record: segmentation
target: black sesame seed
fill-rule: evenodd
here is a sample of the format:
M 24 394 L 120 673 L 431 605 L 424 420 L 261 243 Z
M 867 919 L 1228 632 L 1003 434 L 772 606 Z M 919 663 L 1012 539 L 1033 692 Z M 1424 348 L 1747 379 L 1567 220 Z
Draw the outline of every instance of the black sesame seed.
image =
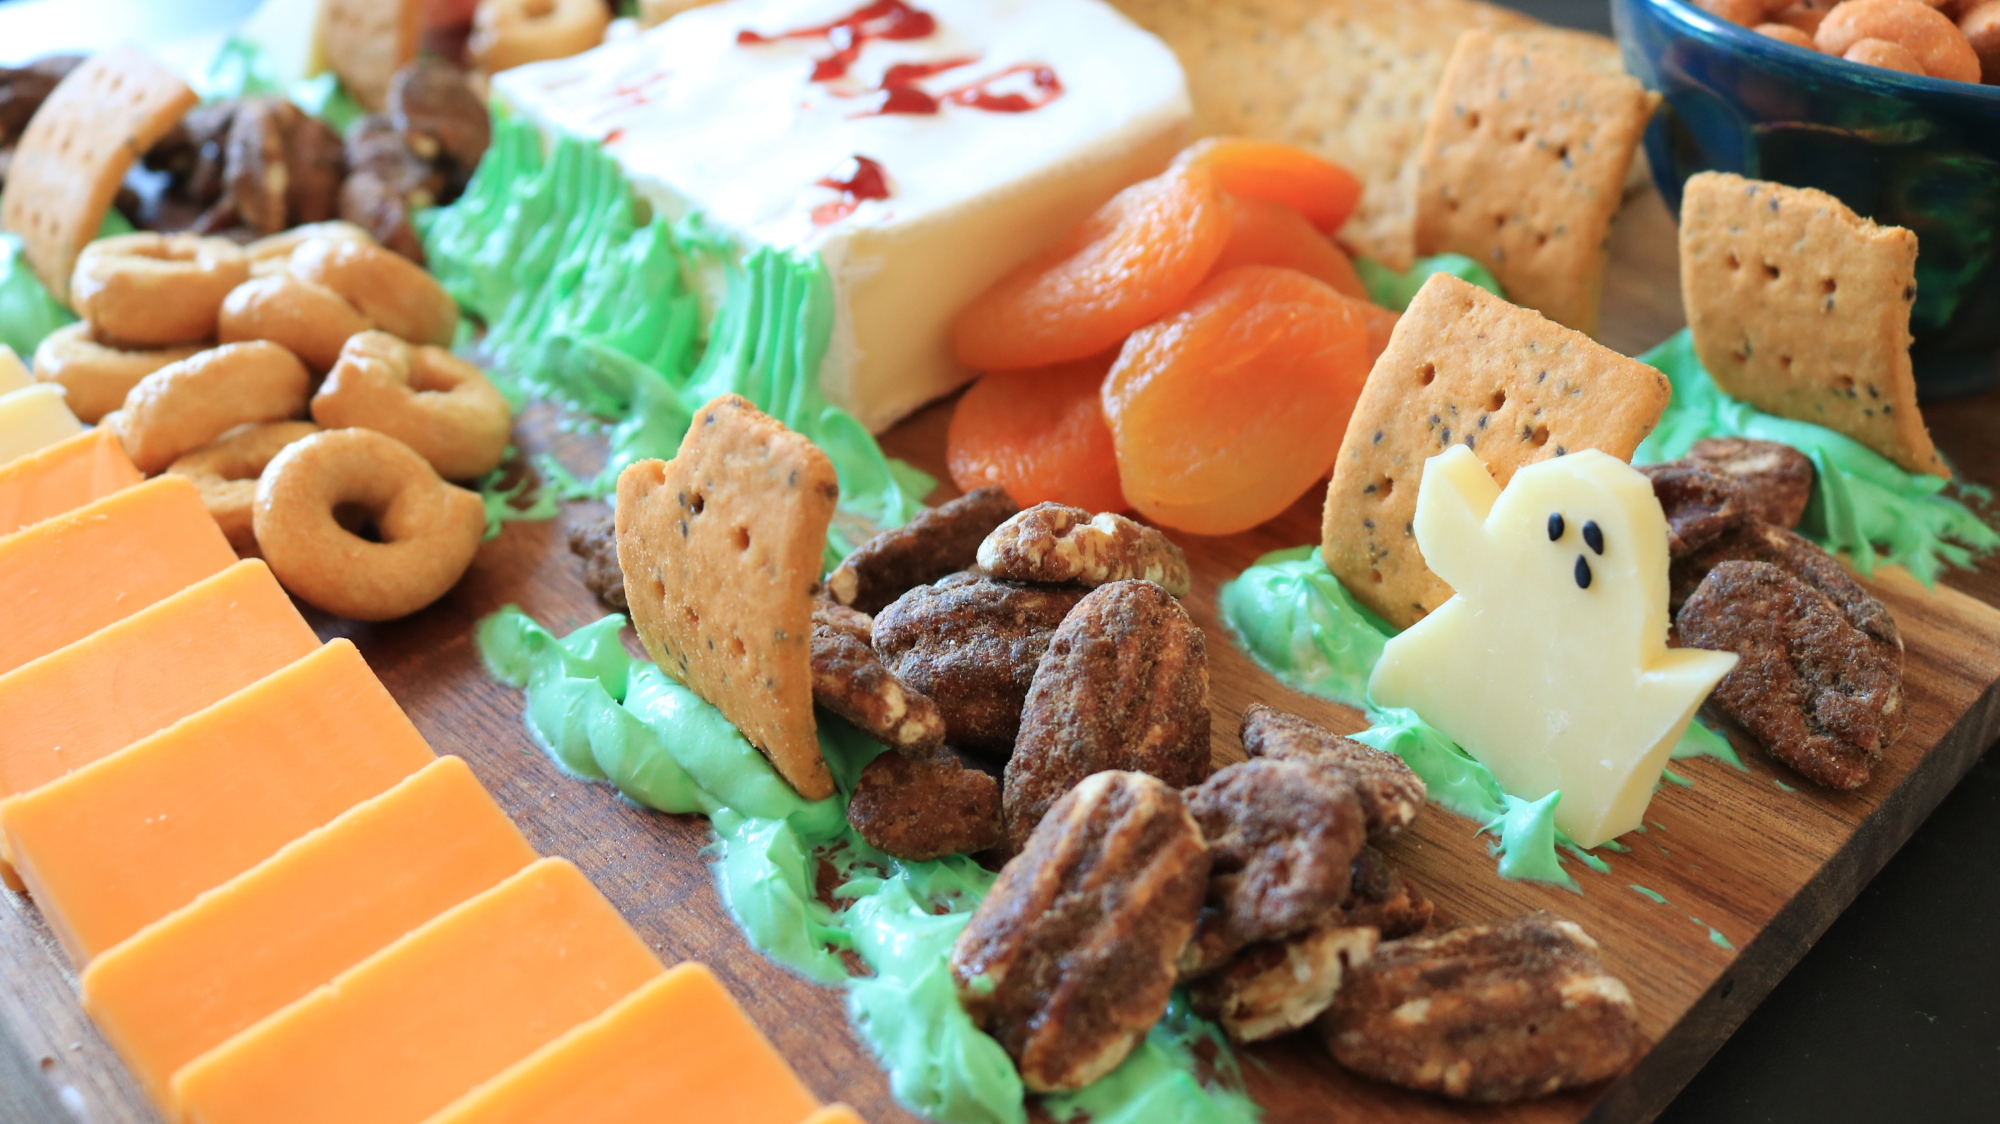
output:
M 1592 575 L 1590 568 L 1584 556 L 1580 555 L 1577 558 L 1574 573 L 1576 584 L 1582 589 L 1588 589 L 1591 583 Z
M 1604 541 L 1602 531 L 1594 521 L 1589 521 L 1582 527 L 1582 534 L 1586 543 L 1592 551 L 1601 556 L 1604 552 Z
M 1559 540 L 1565 532 L 1565 522 L 1563 516 L 1559 513 L 1552 513 L 1548 518 L 1547 524 L 1549 540 L 1553 542 Z

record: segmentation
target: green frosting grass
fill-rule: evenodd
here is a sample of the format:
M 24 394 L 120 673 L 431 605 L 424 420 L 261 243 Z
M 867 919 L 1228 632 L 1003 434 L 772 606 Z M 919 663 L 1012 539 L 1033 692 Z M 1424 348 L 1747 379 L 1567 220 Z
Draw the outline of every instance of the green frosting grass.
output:
M 1403 312 L 1431 275 L 1443 272 L 1505 297 L 1496 277 L 1485 266 L 1465 255 L 1449 253 L 1419 259 L 1411 270 L 1401 272 L 1393 271 L 1368 258 L 1356 258 L 1355 265 L 1372 302 L 1393 311 Z
M 0 343 L 12 349 L 25 363 L 31 361 L 35 350 L 47 335 L 75 321 L 76 317 L 50 294 L 35 275 L 25 256 L 21 239 L 11 233 L 0 233 Z

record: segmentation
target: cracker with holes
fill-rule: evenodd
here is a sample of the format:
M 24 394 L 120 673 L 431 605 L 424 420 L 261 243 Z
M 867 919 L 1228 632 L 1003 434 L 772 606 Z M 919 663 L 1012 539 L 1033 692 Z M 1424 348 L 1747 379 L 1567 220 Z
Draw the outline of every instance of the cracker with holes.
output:
M 1413 624 L 1450 597 L 1453 590 L 1426 568 L 1412 528 L 1424 461 L 1456 444 L 1470 447 L 1502 487 L 1523 466 L 1590 447 L 1626 460 L 1658 422 L 1671 388 L 1664 374 L 1457 278 L 1437 273 L 1427 281 L 1400 320 L 1363 389 L 1342 444 L 1324 509 L 1322 555 L 1329 568 L 1363 604 L 1399 628 Z
M 383 111 L 391 78 L 398 69 L 415 58 L 423 25 L 423 0 L 324 0 L 321 10 L 320 39 L 327 63 L 358 102 L 373 112 Z
M 1726 173 L 1701 173 L 1686 181 L 1681 212 L 1680 243 L 1682 290 L 1694 346 L 1703 365 L 1724 391 L 1767 412 L 1824 426 L 1859 441 L 1909 471 L 1949 477 L 1919 413 L 1909 348 L 1918 240 L 1909 229 L 1873 224 L 1825 192 L 1752 180 Z
M 4 197 L 0 197 L 0 226 L 22 237 L 26 256 L 41 281 L 58 299 L 67 300 L 70 275 L 79 253 L 95 236 L 128 170 L 197 103 L 197 94 L 167 67 L 137 49 L 121 47 L 99 53 L 70 72 L 48 97 L 23 132 L 6 172 Z
M 710 401 L 695 417 L 673 461 L 637 461 L 620 475 L 616 511 L 618 553 L 635 630 L 656 664 L 716 706 L 802 796 L 818 800 L 834 793 L 833 781 L 819 750 L 814 716 L 811 653 L 814 598 L 819 589 L 822 554 L 838 494 L 835 469 L 817 445 L 730 393 Z
M 1418 163 L 1416 243 L 1418 254 L 1458 252 L 1488 265 L 1510 298 L 1561 324 L 1589 334 L 1596 333 L 1610 229 L 1637 146 L 1659 98 L 1629 76 L 1607 74 L 1574 54 L 1533 38 L 1478 30 L 1461 35 L 1432 110 Z

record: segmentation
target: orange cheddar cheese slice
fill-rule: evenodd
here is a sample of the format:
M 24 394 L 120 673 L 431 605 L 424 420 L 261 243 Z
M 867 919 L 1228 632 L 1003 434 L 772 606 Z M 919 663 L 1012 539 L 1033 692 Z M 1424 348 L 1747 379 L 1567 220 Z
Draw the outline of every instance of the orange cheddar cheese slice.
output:
M 535 852 L 459 757 L 441 757 L 392 787 L 295 840 L 264 861 L 154 923 L 94 959 L 80 977 L 83 1005 L 167 1117 L 177 1115 L 167 1096 L 174 1071 L 429 920 L 535 861 Z
M 100 428 L 90 430 L 0 466 L 0 537 L 139 484 L 144 478 L 111 431 Z
M 87 637 L 0 676 L 0 796 L 28 791 L 119 749 L 209 705 L 314 651 L 320 642 L 262 561 L 249 560 L 237 563 Z
M 173 1077 L 173 1092 L 189 1124 L 416 1124 L 567 1030 L 599 1014 L 662 970 L 652 952 L 578 870 L 563 859 L 544 859 L 425 924 L 313 992 L 185 1066 Z
M 205 508 L 193 484 L 183 477 L 164 476 L 104 497 L 75 510 L 0 539 L 0 605 L 6 605 L 7 626 L 0 629 L 0 673 L 4 673 L 80 639 L 235 563 L 237 556 Z
M 577 1027 L 434 1115 L 427 1124 L 645 1124 L 662 1119 L 668 1105 L 672 1119 L 735 1124 L 799 1124 L 817 1109 L 816 1100 L 707 967 L 687 962 L 645 984 L 597 1017 Z
M 0 801 L 0 845 L 77 966 L 274 854 L 278 849 L 364 800 L 383 792 L 433 760 L 431 750 L 348 640 L 336 640 L 201 711 L 44 786 Z
M 802 1124 L 868 1124 L 851 1106 L 835 1103 L 819 1110 L 805 1120 Z

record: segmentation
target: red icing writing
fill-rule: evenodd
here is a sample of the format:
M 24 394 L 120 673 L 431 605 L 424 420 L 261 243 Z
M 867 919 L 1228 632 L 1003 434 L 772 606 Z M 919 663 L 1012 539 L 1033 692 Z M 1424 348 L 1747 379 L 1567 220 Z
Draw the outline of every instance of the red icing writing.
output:
M 971 84 L 959 87 L 942 95 L 939 101 L 997 113 L 1024 113 L 1040 108 L 1061 97 L 1065 90 L 1053 69 L 1043 64 L 1026 63 L 1013 66 Z M 1017 75 L 1026 75 L 1029 89 L 1024 92 L 994 92 L 994 87 Z
M 833 54 L 815 61 L 811 80 L 817 82 L 831 81 L 845 76 L 865 45 L 872 40 L 910 40 L 928 37 L 937 29 L 935 17 L 900 0 L 874 0 L 838 20 L 825 24 L 794 29 L 770 35 L 746 29 L 738 32 L 736 40 L 739 45 L 763 45 L 786 39 L 825 39 L 833 49 Z
M 862 201 L 887 199 L 891 194 L 886 175 L 880 163 L 870 158 L 856 154 L 842 176 L 829 176 L 816 181 L 816 185 L 840 191 L 842 198 L 819 205 L 812 210 L 811 217 L 815 225 L 828 225 L 850 215 Z

